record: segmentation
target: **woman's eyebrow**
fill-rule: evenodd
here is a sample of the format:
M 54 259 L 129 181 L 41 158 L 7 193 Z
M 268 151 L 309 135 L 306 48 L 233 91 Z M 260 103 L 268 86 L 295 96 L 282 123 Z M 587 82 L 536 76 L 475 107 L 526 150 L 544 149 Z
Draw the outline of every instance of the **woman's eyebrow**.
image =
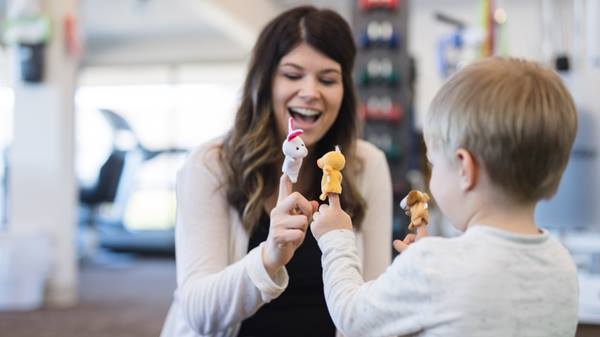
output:
M 286 63 L 285 63 L 280 66 L 283 67 L 289 66 L 295 68 L 299 70 L 303 70 L 304 68 L 294 63 L 288 63 L 290 62 Z
M 280 67 L 292 67 L 298 70 L 304 70 L 304 68 L 297 64 L 288 62 L 280 65 Z M 327 73 L 334 73 L 341 74 L 341 71 L 335 68 L 327 68 L 322 70 L 321 70 L 318 72 L 322 74 Z
M 329 68 L 327 69 L 321 70 L 320 73 L 323 74 L 332 73 L 341 74 L 341 72 L 337 69 L 333 68 Z

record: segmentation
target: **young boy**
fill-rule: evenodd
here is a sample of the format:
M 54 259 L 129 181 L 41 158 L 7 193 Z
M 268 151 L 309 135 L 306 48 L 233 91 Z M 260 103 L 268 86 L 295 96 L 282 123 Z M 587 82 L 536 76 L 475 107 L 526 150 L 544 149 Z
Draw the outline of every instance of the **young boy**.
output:
M 451 239 L 428 237 L 406 247 L 379 279 L 365 283 L 361 277 L 359 260 L 350 218 L 340 207 L 339 199 L 335 195 L 315 213 L 311 229 L 322 251 L 324 289 L 328 308 L 336 326 L 346 337 L 414 335 L 423 336 L 574 336 L 577 322 L 577 281 L 576 268 L 567 251 L 544 230 L 537 227 L 534 221 L 534 209 L 538 201 L 549 198 L 555 193 L 569 157 L 577 126 L 577 117 L 573 101 L 557 75 L 537 64 L 523 60 L 492 58 L 472 64 L 451 77 L 434 98 L 425 123 L 424 134 L 432 169 L 430 190 L 440 209 L 457 228 L 465 232 L 462 236 Z

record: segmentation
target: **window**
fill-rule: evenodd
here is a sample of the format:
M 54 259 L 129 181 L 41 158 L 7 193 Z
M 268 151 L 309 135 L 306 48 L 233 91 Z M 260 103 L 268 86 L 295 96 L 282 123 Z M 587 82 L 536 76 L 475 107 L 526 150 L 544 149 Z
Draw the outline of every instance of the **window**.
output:
M 228 81 L 208 82 L 201 79 L 197 83 L 186 79 L 186 83 L 166 84 L 161 82 L 136 84 L 84 84 L 76 92 L 77 148 L 77 172 L 82 186 L 92 186 L 98 182 L 99 170 L 113 150 L 119 149 L 127 152 L 126 168 L 121 174 L 116 199 L 108 209 L 103 209 L 103 215 L 115 221 L 121 221 L 126 228 L 135 230 L 166 229 L 174 226 L 175 202 L 174 189 L 175 175 L 185 156 L 182 152 L 223 134 L 231 127 L 236 107 L 239 101 L 239 81 Z M 132 129 L 126 132 L 115 130 L 100 109 L 108 109 L 124 119 Z M 148 151 L 161 152 L 170 149 L 180 150 L 174 154 L 165 152 L 152 158 L 146 158 L 143 152 L 138 151 L 137 144 Z
M 7 219 L 8 192 L 7 189 L 7 172 L 8 164 L 6 156 L 8 147 L 11 143 L 13 131 L 13 119 L 14 97 L 14 93 L 12 89 L 4 86 L 0 87 L 0 231 L 6 229 Z

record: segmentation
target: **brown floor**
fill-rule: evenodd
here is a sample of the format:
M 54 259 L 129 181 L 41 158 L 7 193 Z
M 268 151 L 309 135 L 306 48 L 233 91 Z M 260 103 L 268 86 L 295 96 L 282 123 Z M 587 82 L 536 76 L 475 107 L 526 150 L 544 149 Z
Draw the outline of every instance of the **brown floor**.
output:
M 117 266 L 95 265 L 81 268 L 80 281 L 80 304 L 73 308 L 58 310 L 43 309 L 31 312 L 0 312 L 0 336 L 23 337 L 119 337 L 158 336 L 172 297 L 175 284 L 175 265 L 173 259 L 137 259 L 121 261 Z
M 144 337 L 158 336 L 165 316 L 170 304 L 175 284 L 175 266 L 173 259 L 146 258 L 121 261 L 121 264 L 109 266 L 93 265 L 81 268 L 80 281 L 80 304 L 72 309 L 52 310 L 46 309 L 30 312 L 0 312 L 0 336 L 23 337 Z M 577 332 L 577 337 L 600 337 L 600 326 L 582 325 Z
M 577 332 L 576 337 L 599 337 L 600 335 L 600 325 L 580 325 L 578 328 Z

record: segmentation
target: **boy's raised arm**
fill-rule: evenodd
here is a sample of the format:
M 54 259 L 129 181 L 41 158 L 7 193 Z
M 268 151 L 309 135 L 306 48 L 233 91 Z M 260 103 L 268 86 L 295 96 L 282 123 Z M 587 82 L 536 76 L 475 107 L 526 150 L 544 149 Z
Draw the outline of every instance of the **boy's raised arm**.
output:
M 357 252 L 355 234 L 349 230 L 329 231 L 317 241 L 322 251 L 323 276 L 325 297 L 329 311 L 336 326 L 346 337 L 357 336 L 386 336 L 412 334 L 421 330 L 425 324 L 427 308 L 430 302 L 429 282 L 420 267 L 422 260 L 418 249 L 410 249 L 394 260 L 393 264 L 378 278 L 367 283 L 363 281 L 360 271 L 360 261 Z
M 397 258 L 384 274 L 375 280 L 365 283 L 361 274 L 361 265 L 356 245 L 356 239 L 349 216 L 341 209 L 337 195 L 331 195 L 329 205 L 321 205 L 319 211 L 313 215 L 312 231 L 322 252 L 323 279 L 325 297 L 329 311 L 336 326 L 346 337 L 357 336 L 386 336 L 415 333 L 423 328 L 423 317 L 429 302 L 429 288 L 423 285 L 430 284 L 422 270 L 423 263 L 419 249 L 410 249 Z

